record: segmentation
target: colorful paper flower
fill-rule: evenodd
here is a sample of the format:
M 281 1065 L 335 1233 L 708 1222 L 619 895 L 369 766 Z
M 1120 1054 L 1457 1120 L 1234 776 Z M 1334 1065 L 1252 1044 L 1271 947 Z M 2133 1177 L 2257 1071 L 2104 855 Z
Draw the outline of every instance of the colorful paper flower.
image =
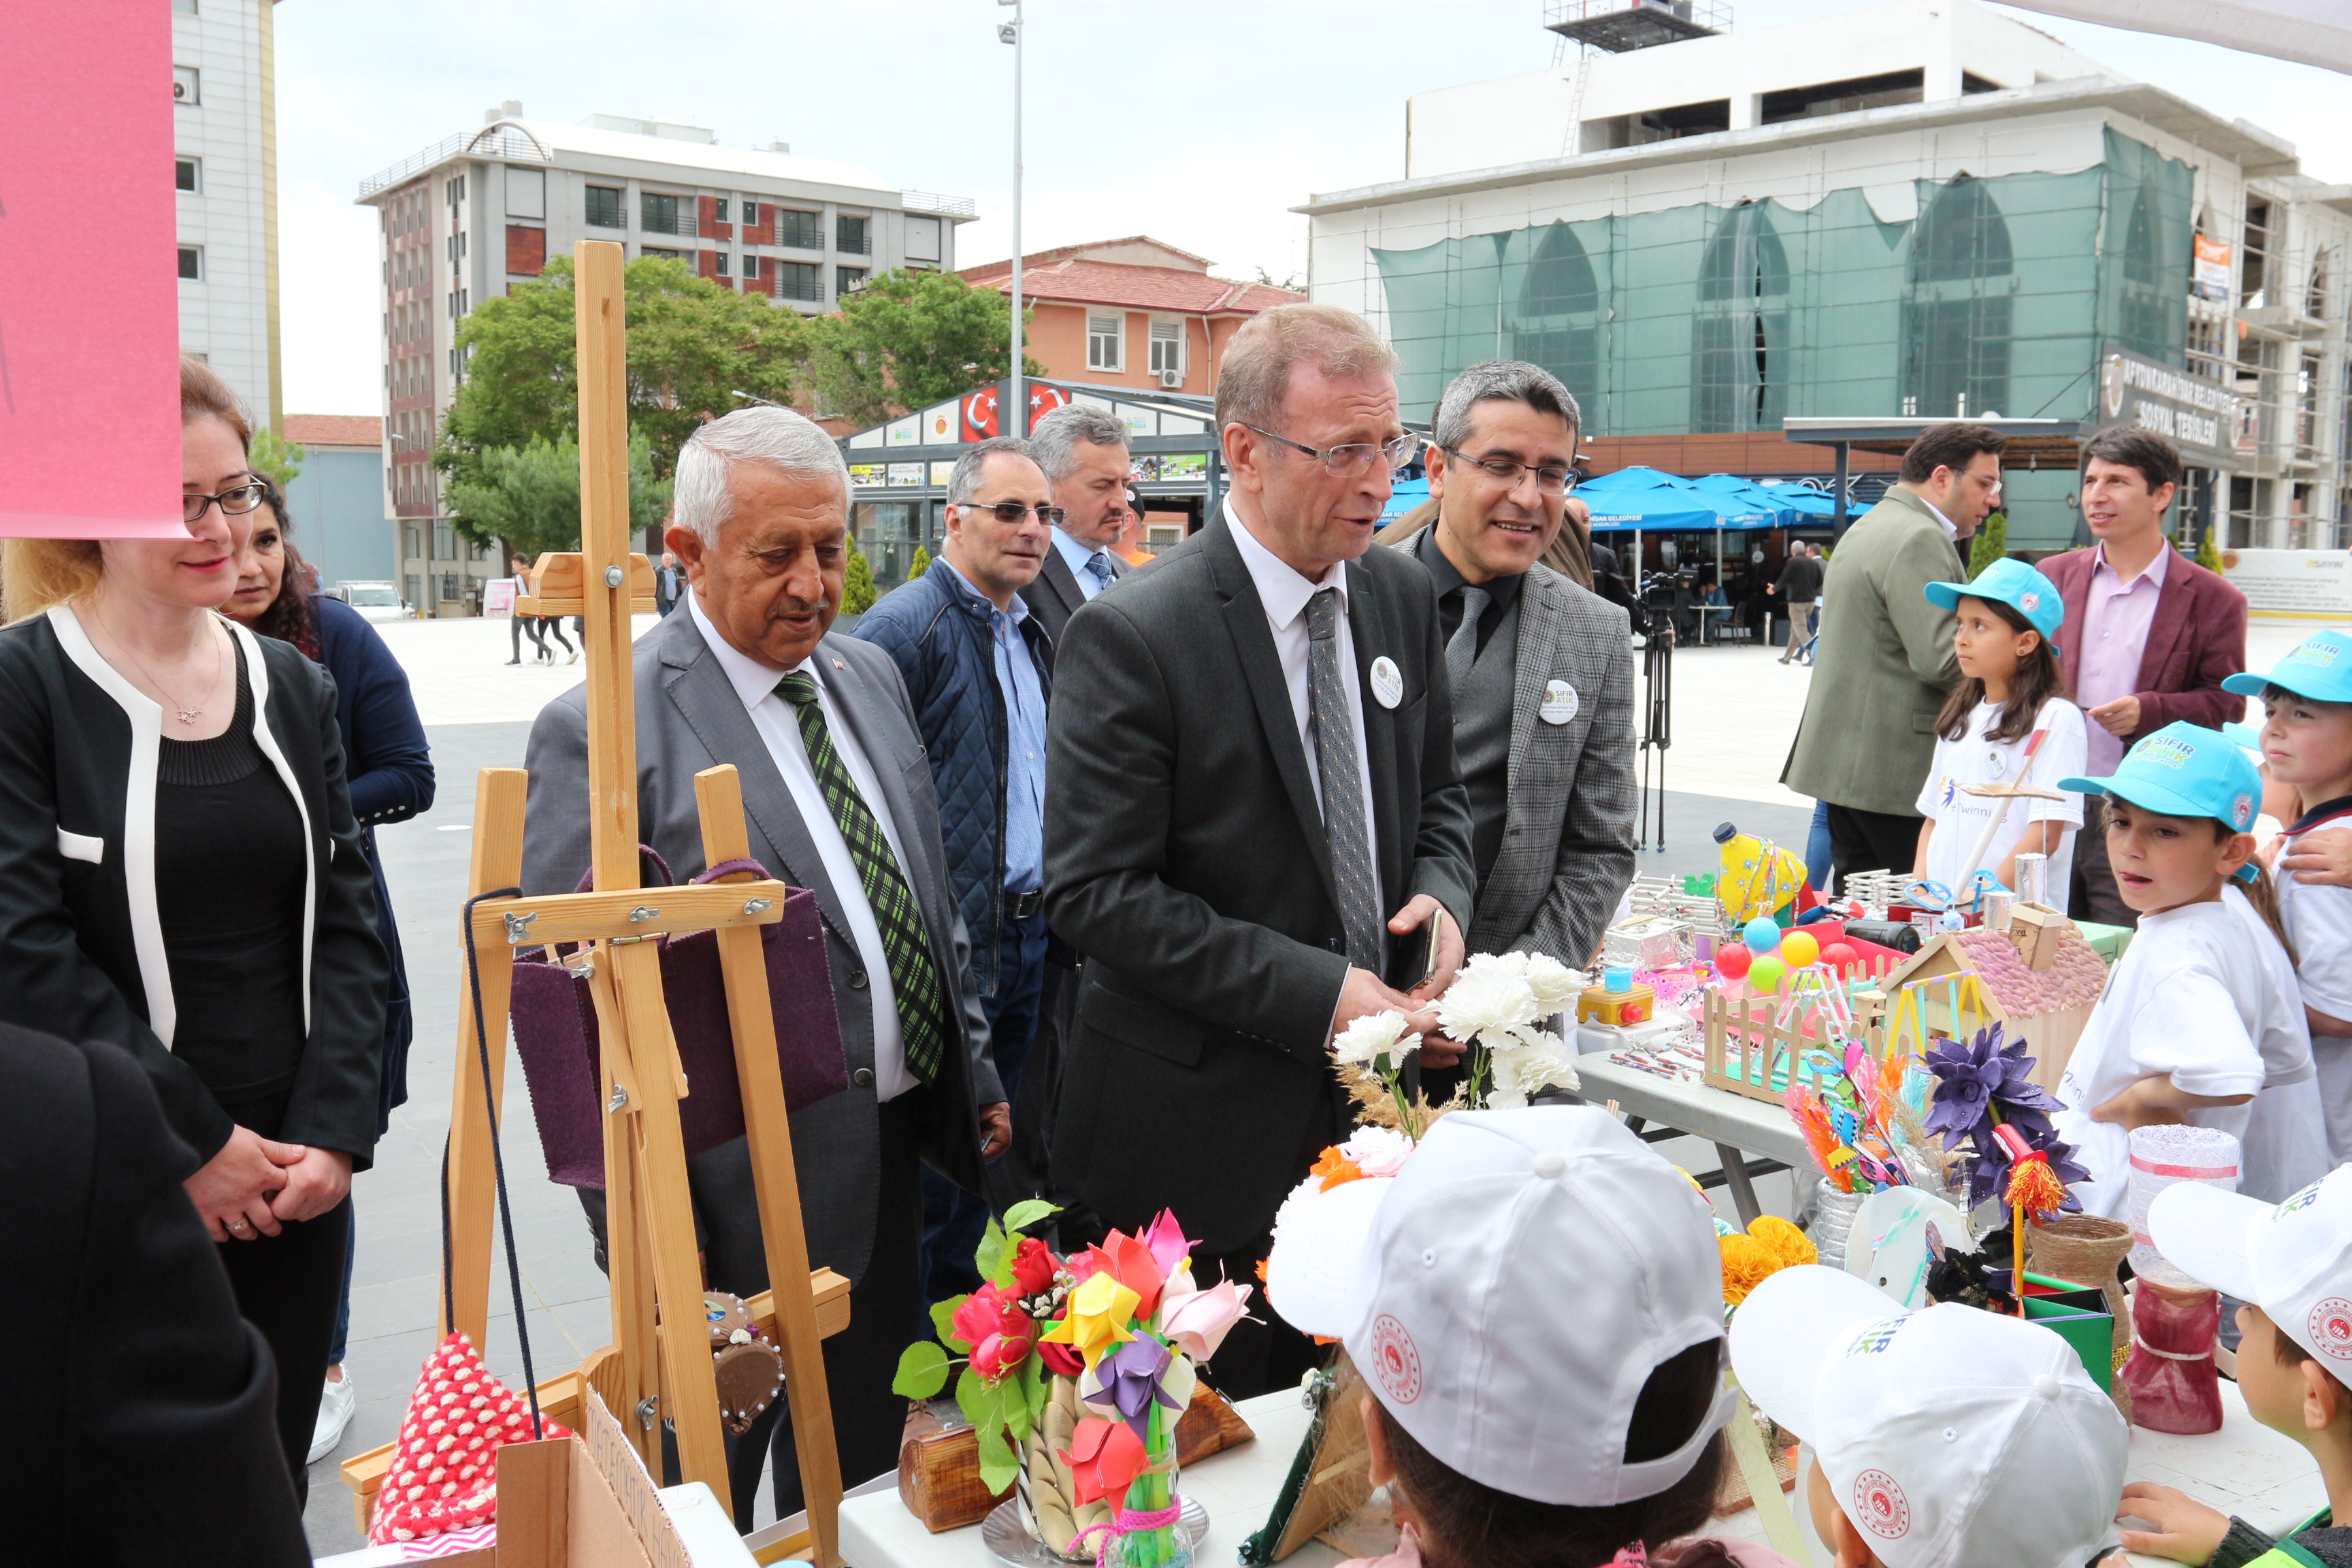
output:
M 1310 1168 L 1309 1180 L 1319 1179 L 1321 1191 L 1328 1191 L 1339 1184 L 1362 1178 L 1367 1173 L 1339 1147 L 1327 1147 Z
M 1156 1309 L 1167 1278 L 1148 1244 L 1141 1239 L 1113 1230 L 1105 1243 L 1089 1249 L 1096 1274 L 1109 1274 L 1136 1296 L 1134 1317 L 1139 1321 L 1149 1321 Z
M 1163 1303 L 1160 1328 L 1177 1348 L 1196 1361 L 1211 1360 L 1229 1330 L 1244 1316 L 1249 1289 L 1227 1280 L 1221 1280 L 1210 1288 L 1175 1295 Z
M 2004 1028 L 1997 1023 L 1979 1031 L 1968 1043 L 1944 1039 L 1930 1047 L 1925 1061 L 1937 1079 L 1927 1128 L 1931 1134 L 1941 1134 L 1946 1150 L 1970 1145 L 1969 1207 L 1975 1208 L 2002 1192 L 2011 1156 L 1992 1130 L 2002 1123 L 2016 1129 L 2032 1149 L 2046 1155 L 2052 1173 L 2063 1184 L 2088 1180 L 2088 1171 L 2073 1160 L 2074 1147 L 2058 1140 L 2049 1114 L 2060 1109 L 2056 1101 L 2029 1077 L 2034 1065 L 2022 1037 L 2004 1045 Z M 2070 1211 L 2079 1208 L 2079 1201 L 2069 1192 L 2063 1206 Z
M 1135 1315 L 1139 1299 L 1136 1292 L 1120 1282 L 1111 1272 L 1095 1271 L 1069 1295 L 1067 1315 L 1039 1338 L 1045 1342 L 1067 1345 L 1091 1365 L 1106 1348 L 1134 1338 L 1129 1324 Z
M 1147 1440 L 1148 1413 L 1153 1403 L 1180 1413 L 1181 1408 L 1160 1384 L 1171 1357 L 1167 1346 L 1151 1338 L 1136 1338 L 1104 1354 L 1093 1369 L 1100 1386 L 1084 1396 L 1088 1404 L 1115 1410 L 1141 1442 Z
M 1123 1499 L 1127 1489 L 1148 1464 L 1143 1443 L 1124 1422 L 1090 1416 L 1076 1422 L 1070 1447 L 1059 1455 L 1071 1469 L 1077 1503 L 1090 1503 L 1108 1497 Z
M 1195 1243 L 1184 1237 L 1181 1226 L 1171 1211 L 1163 1210 L 1142 1234 L 1140 1239 L 1152 1258 L 1162 1280 L 1169 1280 L 1184 1266 Z

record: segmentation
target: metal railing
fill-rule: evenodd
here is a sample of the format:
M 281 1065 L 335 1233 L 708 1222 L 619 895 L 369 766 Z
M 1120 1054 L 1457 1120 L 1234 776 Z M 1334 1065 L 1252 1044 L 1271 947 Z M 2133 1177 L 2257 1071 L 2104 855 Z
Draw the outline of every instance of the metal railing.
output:
M 1546 0 L 1545 21 L 1546 27 L 1589 21 L 1614 14 L 1646 10 L 1666 13 L 1674 17 L 1722 32 L 1731 27 L 1731 7 L 1727 0 Z
M 360 182 L 359 199 L 362 200 L 453 158 L 465 154 L 496 161 L 551 163 L 552 154 L 520 126 L 502 122 L 478 131 L 454 134 Z
M 911 213 L 930 214 L 952 217 L 977 217 L 977 206 L 973 198 L 904 190 L 901 195 L 902 210 Z
M 663 223 L 656 220 L 654 208 L 641 202 L 640 226 L 644 232 L 692 238 L 698 237 L 699 229 L 698 210 L 693 197 L 680 197 L 677 201 L 670 221 Z

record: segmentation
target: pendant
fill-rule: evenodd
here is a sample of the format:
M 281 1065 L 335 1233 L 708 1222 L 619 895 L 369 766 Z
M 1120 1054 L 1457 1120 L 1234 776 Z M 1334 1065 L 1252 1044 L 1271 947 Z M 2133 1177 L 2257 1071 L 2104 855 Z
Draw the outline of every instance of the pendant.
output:
M 204 710 L 196 709 L 174 708 L 179 721 L 184 725 L 193 726 L 202 715 Z

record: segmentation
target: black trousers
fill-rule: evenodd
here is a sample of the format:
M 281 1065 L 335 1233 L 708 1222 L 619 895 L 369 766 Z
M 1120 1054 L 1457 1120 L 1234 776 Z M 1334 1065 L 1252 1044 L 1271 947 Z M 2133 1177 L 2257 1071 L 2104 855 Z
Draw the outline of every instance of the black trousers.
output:
M 2068 910 L 2071 918 L 2136 929 L 2138 914 L 2123 902 L 2108 858 L 2105 832 L 2099 823 L 2102 814 L 2095 806 L 2086 814 L 2089 819 L 2075 837 L 2074 864 L 2071 870 Z
M 299 1501 L 307 1500 L 308 1459 L 340 1304 L 352 1219 L 349 1199 L 310 1221 L 284 1223 L 278 1236 L 223 1243 L 218 1248 L 241 1313 L 268 1342 L 277 1367 L 277 1427 Z
M 519 661 L 521 639 L 528 632 L 539 655 L 543 656 L 546 652 L 543 634 L 541 629 L 539 617 L 517 614 L 510 616 L 510 658 Z
M 1843 894 L 1848 872 L 1885 869 L 1907 875 L 1916 858 L 1918 835 L 1923 819 L 1917 816 L 1865 811 L 1832 804 L 1828 805 L 1828 826 L 1831 837 L 1832 867 L 1838 892 Z

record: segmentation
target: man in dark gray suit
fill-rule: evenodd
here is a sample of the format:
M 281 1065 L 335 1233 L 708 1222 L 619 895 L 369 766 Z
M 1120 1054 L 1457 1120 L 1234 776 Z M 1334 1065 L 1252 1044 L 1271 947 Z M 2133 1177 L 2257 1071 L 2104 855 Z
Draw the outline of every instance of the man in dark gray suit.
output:
M 1630 629 L 1626 613 L 1539 562 L 1565 521 L 1580 416 L 1573 395 L 1546 370 L 1522 362 L 1488 362 L 1466 367 L 1446 390 L 1436 410 L 1427 466 L 1436 521 L 1401 546 L 1423 563 L 1433 582 L 1452 697 L 1457 759 L 1469 799 L 1477 899 L 1467 943 L 1471 952 L 1533 951 L 1585 968 L 1633 873 L 1636 802 Z
M 818 895 L 851 1089 L 790 1118 L 810 1258 L 852 1279 L 850 1326 L 824 1345 L 842 1474 L 853 1484 L 895 1467 L 906 1404 L 888 1391 L 896 1359 L 920 1321 L 919 1158 L 976 1192 L 982 1164 L 1010 1142 L 1010 1115 L 987 1051 L 988 1029 L 971 979 L 967 934 L 950 890 L 931 772 L 898 668 L 878 647 L 830 634 L 845 579 L 849 480 L 837 447 L 816 426 L 789 410 L 754 406 L 699 427 L 679 453 L 667 542 L 685 565 L 691 592 L 634 647 L 640 841 L 660 851 L 680 880 L 703 869 L 694 774 L 721 762 L 739 767 L 752 854 L 772 876 Z M 524 882 L 530 893 L 572 890 L 589 860 L 584 688 L 544 708 L 531 731 Z M 710 1286 L 749 1297 L 769 1285 L 746 1143 L 740 1139 L 688 1161 L 688 1178 Z M 737 1522 L 746 1526 L 772 1432 L 779 1515 L 801 1509 L 799 1478 L 780 1400 L 730 1451 Z M 582 1194 L 601 1239 L 603 1194 Z
M 1216 416 L 1233 487 L 1220 518 L 1071 616 L 1059 654 L 1049 732 L 1045 826 L 1048 921 L 1086 962 L 1054 1152 L 1054 1177 L 1111 1225 L 1129 1229 L 1170 1207 L 1192 1237 L 1195 1277 L 1252 1279 L 1281 1200 L 1351 1121 L 1327 1048 L 1337 1028 L 1390 1008 L 1433 1032 L 1430 1001 L 1457 969 L 1473 892 L 1467 806 L 1455 768 L 1441 638 L 1427 574 L 1392 551 L 1367 552 L 1410 439 L 1398 418 L 1393 353 L 1361 318 L 1336 307 L 1297 303 L 1261 313 L 1234 335 L 1221 371 Z M 1315 1356 L 1307 1337 L 1278 1322 L 1237 1325 L 1213 1364 L 1213 1381 L 1229 1394 L 1253 1394 L 1293 1381 Z M 1427 923 L 1442 917 L 1433 967 Z
M 1031 452 L 1052 488 L 1054 505 L 1063 512 L 1037 577 L 1020 592 L 1051 640 L 1058 644 L 1069 616 L 1130 568 L 1116 549 L 1131 515 L 1128 503 L 1129 430 L 1124 422 L 1100 408 L 1069 403 L 1037 420 L 1030 438 Z

